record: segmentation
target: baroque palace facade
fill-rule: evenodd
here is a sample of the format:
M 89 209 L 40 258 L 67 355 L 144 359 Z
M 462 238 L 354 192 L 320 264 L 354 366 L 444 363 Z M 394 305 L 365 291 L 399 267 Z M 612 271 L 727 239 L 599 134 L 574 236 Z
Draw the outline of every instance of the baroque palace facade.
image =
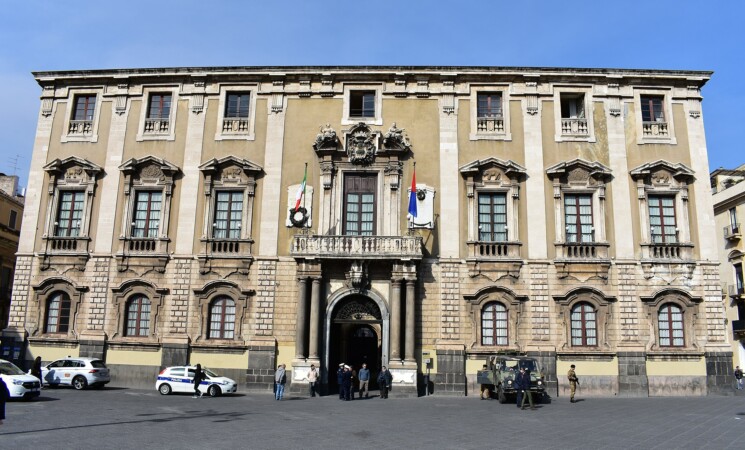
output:
M 273 369 L 286 362 L 293 390 L 304 393 L 309 365 L 321 366 L 323 387 L 334 389 L 338 363 L 392 369 L 395 395 L 421 394 L 423 375 L 430 375 L 435 393 L 463 395 L 472 391 L 476 370 L 495 352 L 519 352 L 539 358 L 553 395 L 564 395 L 568 365 L 577 364 L 584 395 L 707 395 L 731 388 L 732 353 L 720 283 L 700 91 L 712 72 L 592 69 L 472 67 L 217 67 L 49 72 L 34 73 L 42 91 L 8 327 L 2 333 L 3 343 L 22 347 L 21 360 L 75 355 L 104 357 L 116 383 L 150 387 L 161 366 L 199 362 L 242 382 L 249 389 L 271 389 Z M 412 183 L 417 214 L 407 214 Z

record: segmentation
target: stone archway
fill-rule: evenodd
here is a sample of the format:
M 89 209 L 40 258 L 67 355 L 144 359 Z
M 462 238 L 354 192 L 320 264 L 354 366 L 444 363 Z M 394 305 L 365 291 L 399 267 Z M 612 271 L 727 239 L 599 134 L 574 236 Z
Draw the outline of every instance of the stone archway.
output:
M 351 291 L 339 292 L 330 299 L 325 316 L 324 339 L 324 364 L 326 377 L 322 380 L 333 392 L 337 384 L 336 371 L 340 362 L 352 365 L 357 369 L 363 362 L 367 363 L 372 373 L 376 373 L 382 365 L 387 363 L 389 342 L 389 315 L 387 307 L 381 296 L 369 291 L 362 293 Z

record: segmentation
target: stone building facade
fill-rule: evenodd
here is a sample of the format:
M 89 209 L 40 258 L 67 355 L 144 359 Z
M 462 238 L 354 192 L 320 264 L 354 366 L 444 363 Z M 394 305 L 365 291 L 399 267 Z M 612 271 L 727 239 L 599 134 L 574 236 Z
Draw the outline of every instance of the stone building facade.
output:
M 15 255 L 18 248 L 24 202 L 23 196 L 19 194 L 18 181 L 18 176 L 0 173 L 0 329 L 5 328 L 8 323 L 12 286 L 15 268 Z M 13 348 L 0 346 L 0 358 L 11 355 Z
M 321 367 L 323 388 L 335 389 L 337 364 L 368 364 L 374 372 L 387 365 L 394 375 L 394 396 L 423 393 L 423 375 L 429 374 L 435 394 L 467 395 L 474 389 L 475 371 L 494 353 L 524 353 L 539 358 L 553 395 L 565 395 L 568 365 L 577 364 L 584 395 L 646 396 L 718 393 L 732 374 L 732 356 L 719 280 L 710 192 L 702 177 L 709 174 L 700 93 L 712 73 L 695 71 L 474 67 L 219 67 L 34 73 L 42 92 L 10 318 L 2 339 L 24 344 L 24 360 L 73 354 L 101 356 L 111 366 L 115 383 L 150 386 L 161 366 L 199 362 L 242 381 L 247 389 L 269 390 L 277 363 L 289 366 L 292 389 L 305 394 L 310 363 Z
M 720 270 L 723 291 L 726 296 L 727 314 L 733 345 L 733 364 L 745 368 L 745 287 L 743 271 L 743 256 L 745 252 L 745 243 L 743 243 L 743 232 L 742 219 L 745 215 L 745 164 L 733 170 L 719 168 L 713 171 L 710 176 L 719 252 Z

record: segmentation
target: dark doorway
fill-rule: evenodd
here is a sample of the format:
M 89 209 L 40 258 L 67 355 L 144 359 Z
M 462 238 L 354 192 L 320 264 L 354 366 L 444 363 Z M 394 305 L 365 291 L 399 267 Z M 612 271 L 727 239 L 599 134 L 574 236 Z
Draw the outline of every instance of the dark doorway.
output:
M 332 320 L 331 325 L 329 364 L 329 376 L 328 380 L 331 393 L 338 392 L 337 372 L 340 362 L 349 365 L 357 372 L 365 362 L 371 373 L 370 387 L 377 389 L 375 379 L 380 368 L 382 333 L 382 322 L 379 309 L 373 300 L 363 296 L 352 296 L 337 307 Z

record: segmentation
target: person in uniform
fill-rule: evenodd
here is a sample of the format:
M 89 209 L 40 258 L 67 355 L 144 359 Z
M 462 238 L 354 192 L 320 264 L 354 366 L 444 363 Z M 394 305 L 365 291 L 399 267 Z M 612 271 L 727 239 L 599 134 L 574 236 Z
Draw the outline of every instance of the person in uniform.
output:
M 515 381 L 517 392 L 517 406 L 524 410 L 525 408 L 525 400 L 528 399 L 531 410 L 535 410 L 531 392 L 530 390 L 531 386 L 531 378 L 529 372 L 525 371 L 525 367 L 520 367 L 519 371 L 515 379 Z
M 482 400 L 489 399 L 490 395 L 489 384 L 480 384 L 480 399 Z M 486 371 L 489 369 L 488 368 L 487 364 L 483 364 L 482 371 Z
M 576 365 L 572 364 L 569 371 L 567 375 L 570 386 L 570 403 L 575 403 L 575 398 L 576 388 L 578 384 L 578 379 L 575 372 L 575 366 Z

